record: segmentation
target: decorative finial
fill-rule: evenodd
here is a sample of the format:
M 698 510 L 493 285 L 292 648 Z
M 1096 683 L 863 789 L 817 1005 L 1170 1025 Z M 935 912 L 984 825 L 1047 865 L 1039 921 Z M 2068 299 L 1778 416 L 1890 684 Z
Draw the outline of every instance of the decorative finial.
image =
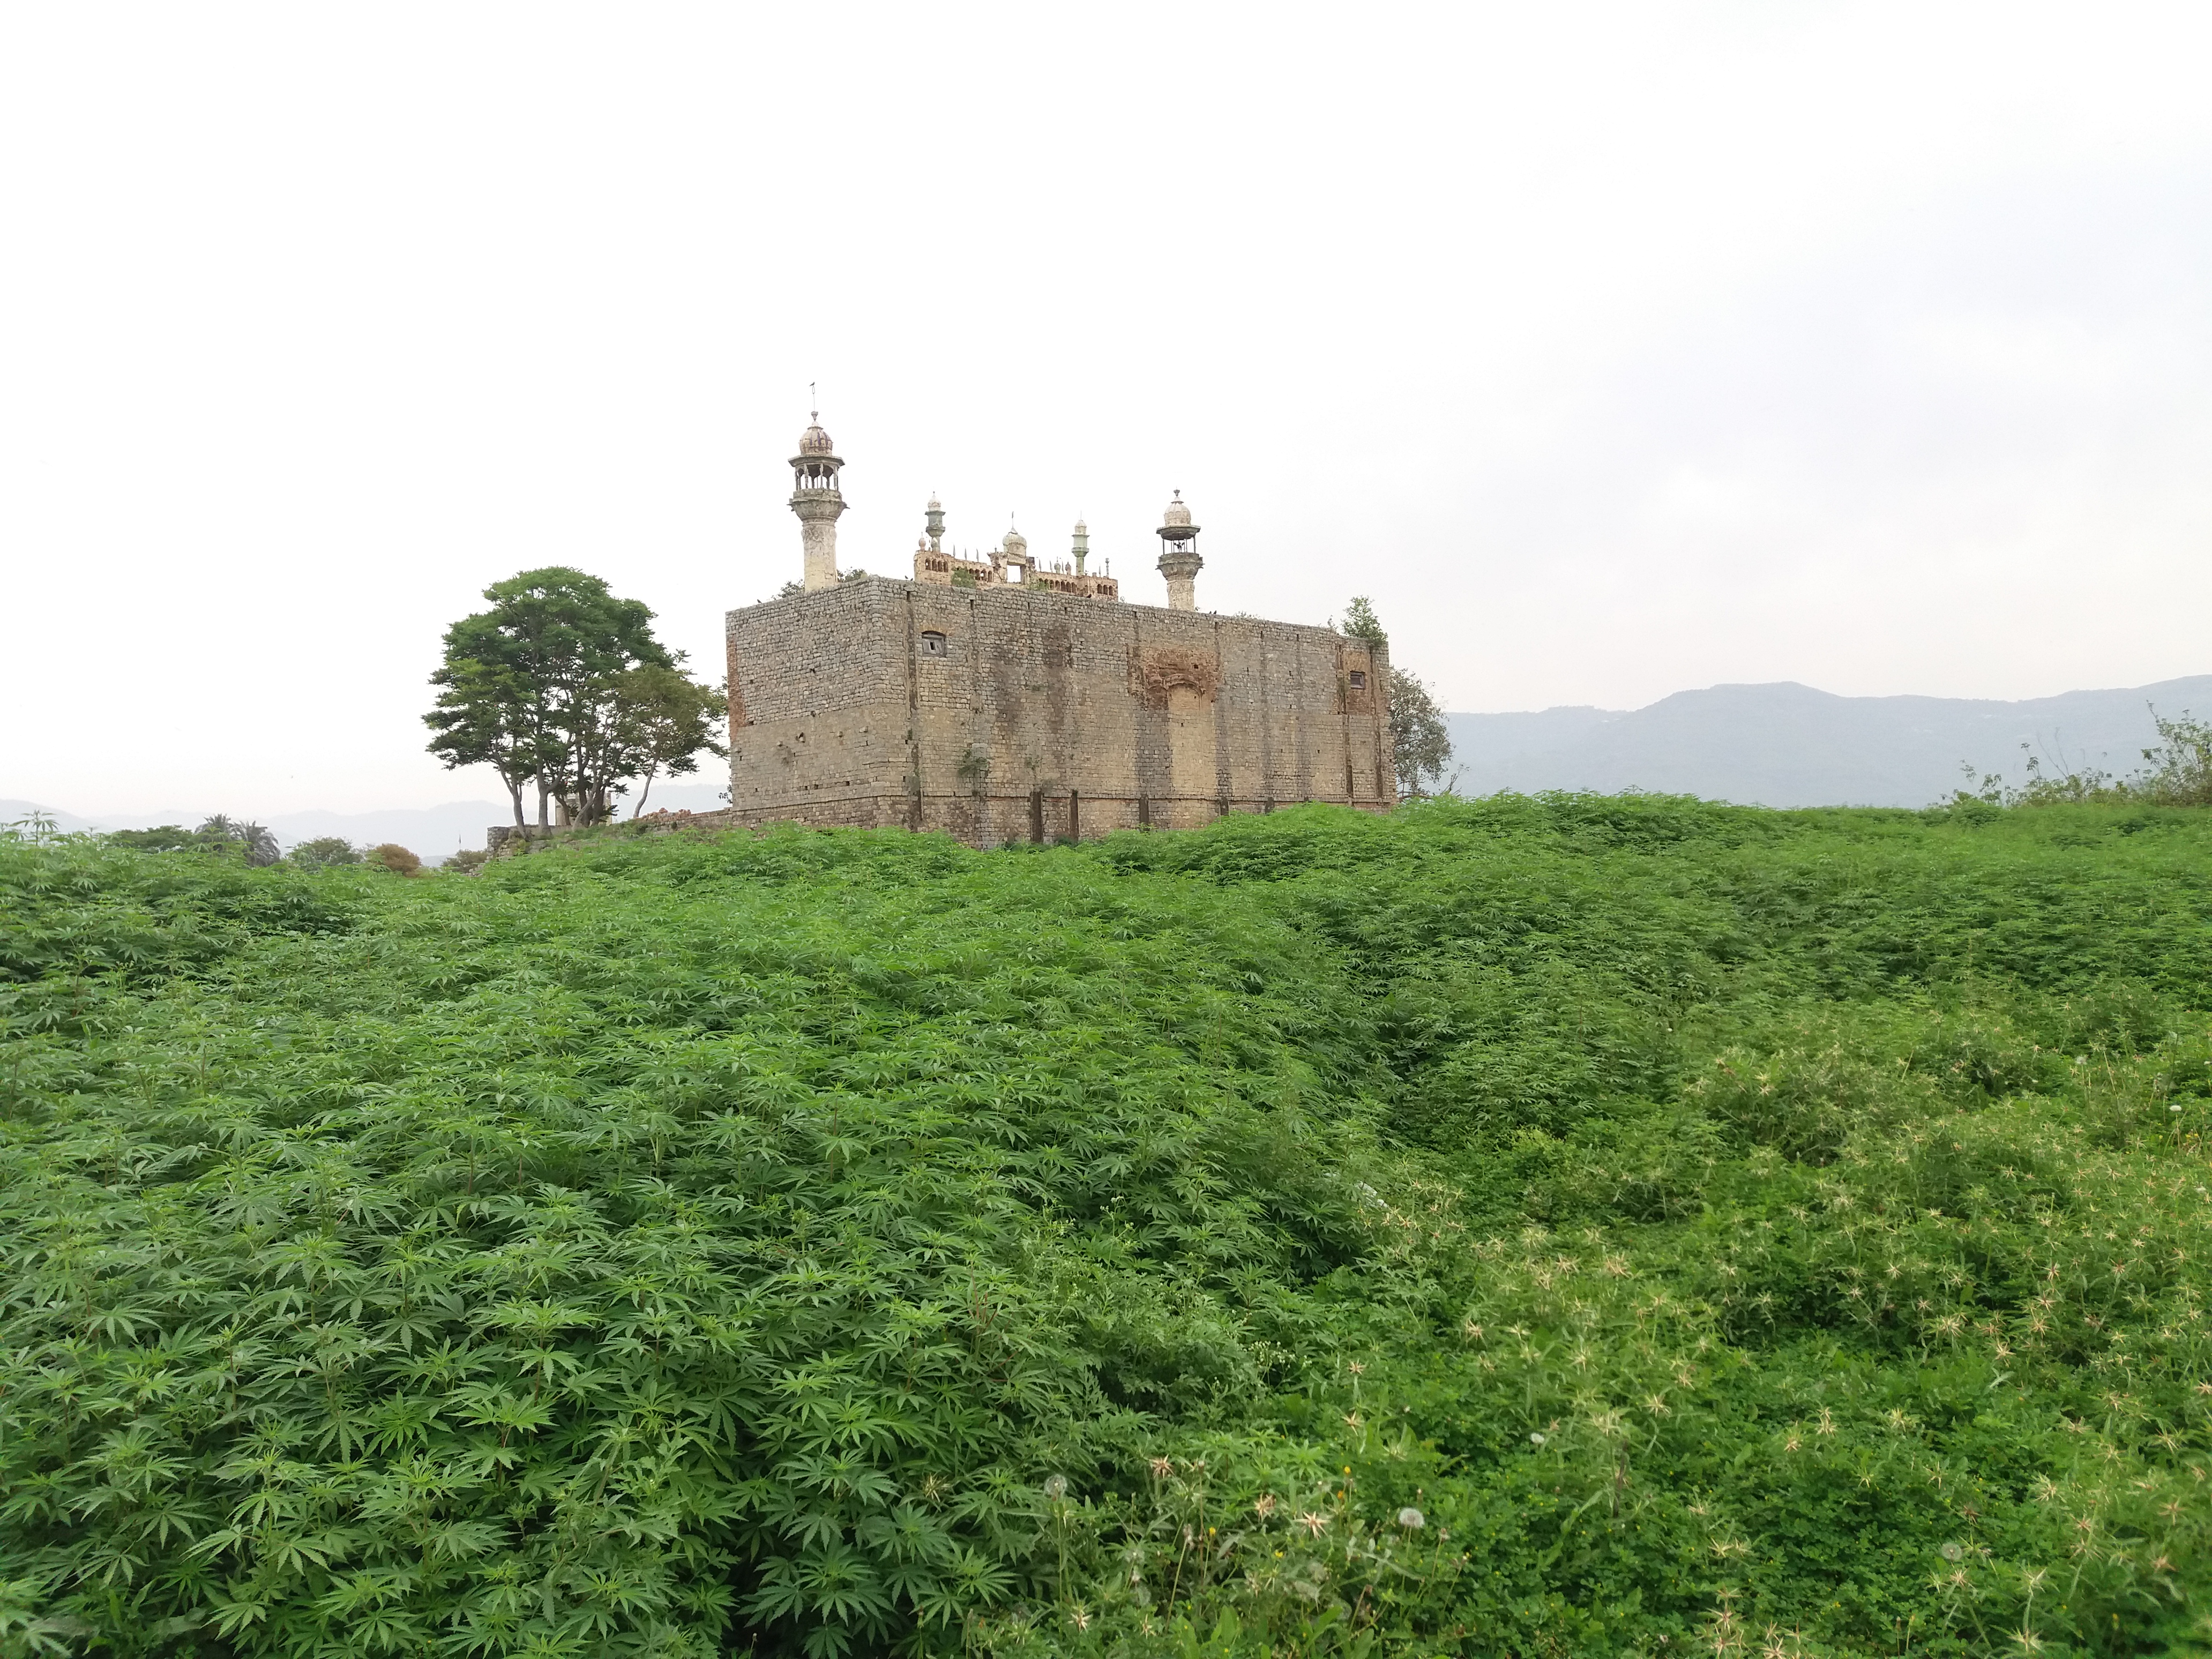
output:
M 816 384 L 810 381 L 810 419 L 818 424 L 818 398 Z

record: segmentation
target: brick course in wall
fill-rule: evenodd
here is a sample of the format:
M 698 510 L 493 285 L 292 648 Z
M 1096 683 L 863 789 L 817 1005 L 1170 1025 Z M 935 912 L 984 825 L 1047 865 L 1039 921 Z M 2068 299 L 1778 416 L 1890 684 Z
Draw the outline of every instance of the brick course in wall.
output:
M 732 807 L 715 819 L 737 825 L 777 822 L 943 830 L 978 847 L 1018 840 L 1090 839 L 1125 827 L 1191 828 L 1227 813 L 1318 800 L 1385 811 L 1396 801 L 1387 720 L 1388 655 L 1328 629 L 1176 611 L 1009 585 L 963 587 L 872 577 L 730 612 L 727 618 Z

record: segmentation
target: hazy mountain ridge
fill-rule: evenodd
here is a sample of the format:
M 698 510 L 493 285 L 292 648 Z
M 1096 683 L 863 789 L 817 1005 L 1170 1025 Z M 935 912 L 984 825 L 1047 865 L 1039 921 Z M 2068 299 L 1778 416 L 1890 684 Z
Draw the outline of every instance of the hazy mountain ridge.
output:
M 2093 768 L 2124 776 L 2141 764 L 2141 750 L 2156 738 L 2151 708 L 2170 717 L 2191 710 L 2212 714 L 2212 676 L 2193 676 L 2130 689 L 2081 690 L 2019 702 L 1922 696 L 1844 697 L 1794 683 L 1714 687 L 1675 694 L 1638 711 L 1565 707 L 1529 713 L 1448 714 L 1460 793 L 1643 789 L 1783 807 L 1832 805 L 1921 806 L 1949 795 L 1962 781 L 1961 763 L 2020 782 L 2024 775 L 2023 743 L 2049 772 Z
M 2081 690 L 2020 702 L 1919 696 L 1844 697 L 1792 682 L 1722 685 L 1675 694 L 1632 712 L 1571 705 L 1527 712 L 1448 714 L 1459 793 L 1647 790 L 1780 807 L 1853 805 L 1919 807 L 1947 797 L 1962 782 L 1961 762 L 2018 783 L 2024 776 L 2022 744 L 2042 759 L 2045 771 L 2092 768 L 2125 776 L 2156 736 L 2151 713 L 2212 714 L 2212 674 L 2125 689 Z M 315 836 L 338 836 L 358 843 L 398 842 L 433 863 L 485 843 L 485 828 L 512 818 L 506 801 L 488 799 L 355 813 L 314 811 L 276 815 L 264 821 L 286 848 Z M 64 830 L 135 829 L 167 823 L 191 825 L 232 804 L 84 816 L 15 799 L 0 801 L 0 823 L 44 811 Z M 655 785 L 647 806 L 708 811 L 723 804 L 718 781 Z

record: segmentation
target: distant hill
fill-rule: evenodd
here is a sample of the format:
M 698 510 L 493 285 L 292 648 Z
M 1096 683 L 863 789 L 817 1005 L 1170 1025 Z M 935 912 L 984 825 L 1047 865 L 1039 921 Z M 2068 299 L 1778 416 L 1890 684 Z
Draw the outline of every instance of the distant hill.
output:
M 1780 807 L 1830 805 L 1922 806 L 1947 797 L 1961 783 L 1961 763 L 2021 781 L 2025 743 L 2050 771 L 2093 768 L 2123 775 L 2135 769 L 2155 734 L 2149 709 L 2212 716 L 2212 674 L 2123 690 L 2082 690 L 2022 702 L 1913 696 L 1844 697 L 1793 683 L 1720 686 L 1675 694 L 1638 711 L 1564 706 L 1532 713 L 1447 714 L 1462 794 L 1571 789 L 1611 793 L 1633 788 Z M 340 836 L 358 843 L 399 842 L 432 863 L 484 844 L 486 827 L 511 818 L 505 801 L 483 800 L 353 814 L 313 811 L 278 815 L 265 820 L 285 848 L 319 836 Z M 146 812 L 82 816 L 22 800 L 0 800 L 0 823 L 45 810 L 64 830 L 143 828 L 172 823 L 191 826 L 216 810 L 249 817 L 234 801 Z M 656 785 L 647 805 L 709 810 L 723 803 L 717 781 Z
M 1961 783 L 1961 762 L 2018 783 L 2024 775 L 2023 743 L 2049 772 L 2091 768 L 2124 775 L 2141 764 L 2141 750 L 2156 739 L 2151 713 L 2212 714 L 2212 675 L 2123 690 L 2083 690 L 2020 702 L 1914 696 L 1844 697 L 1793 683 L 1722 686 L 1675 694 L 1642 709 L 1624 712 L 1571 706 L 1531 713 L 1447 714 L 1461 793 L 1571 789 L 1613 793 L 1634 788 L 1781 807 L 1827 805 L 1921 806 L 1949 795 Z

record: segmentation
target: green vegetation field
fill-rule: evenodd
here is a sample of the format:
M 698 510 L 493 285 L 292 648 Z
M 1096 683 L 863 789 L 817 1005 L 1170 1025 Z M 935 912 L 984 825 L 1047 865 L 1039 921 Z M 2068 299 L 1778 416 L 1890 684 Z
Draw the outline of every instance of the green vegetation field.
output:
M 1431 802 L 1382 820 L 1311 808 L 1091 846 L 982 854 L 895 833 L 605 839 L 456 877 L 292 870 L 76 842 L 0 846 L 0 1654 L 512 1656 L 757 1653 L 1765 1655 L 2212 1652 L 2212 1369 L 2204 1311 L 2212 1285 L 2212 814 L 2125 805 L 1778 814 L 1649 797 Z

